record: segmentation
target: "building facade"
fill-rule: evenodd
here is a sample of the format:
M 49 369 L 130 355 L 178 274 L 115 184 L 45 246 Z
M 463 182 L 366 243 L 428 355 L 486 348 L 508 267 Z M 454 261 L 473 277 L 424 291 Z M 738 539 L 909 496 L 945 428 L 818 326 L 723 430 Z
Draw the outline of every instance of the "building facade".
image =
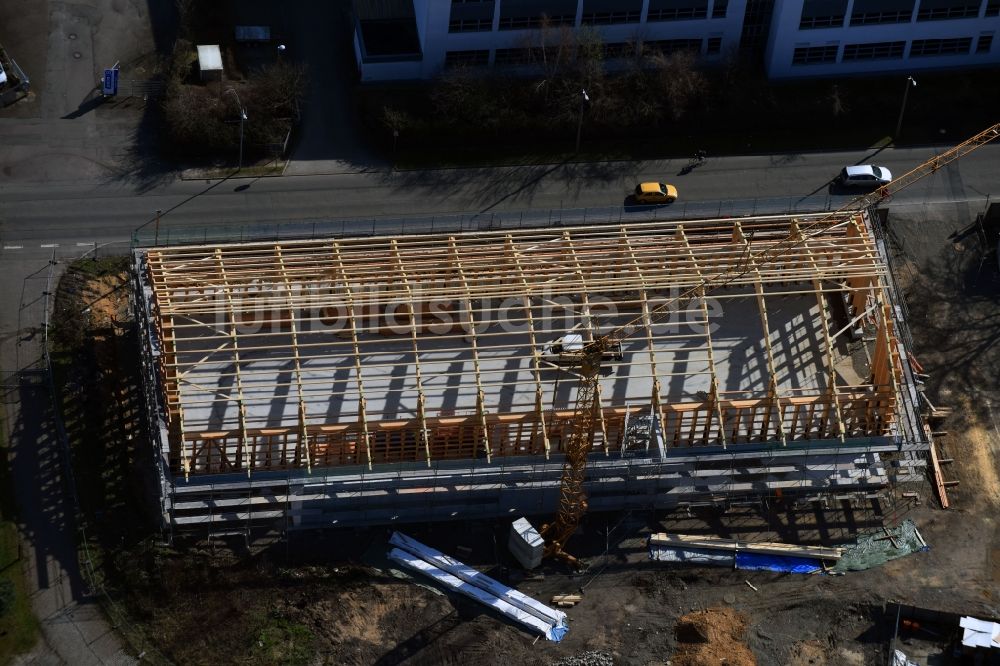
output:
M 992 44 L 1000 21 L 1000 0 L 355 0 L 354 48 L 362 82 L 431 78 L 455 66 L 522 67 L 530 64 L 530 44 L 540 45 L 542 30 L 548 30 L 553 39 L 562 28 L 594 28 L 605 42 L 605 57 L 610 61 L 635 53 L 638 47 L 668 52 L 680 49 L 694 51 L 708 63 L 720 62 L 729 51 L 764 52 L 768 76 L 778 79 L 895 72 L 911 73 L 930 69 L 987 66 L 1000 63 L 1000 50 Z
M 990 66 L 1000 63 L 1000 49 L 994 43 L 994 36 L 1000 26 L 1000 0 L 777 0 L 767 46 L 766 65 L 770 77 L 775 79 L 890 72 L 911 73 L 936 69 Z
M 597 29 L 604 41 L 606 59 L 613 60 L 633 51 L 639 45 L 667 52 L 679 49 L 691 50 L 710 61 L 721 61 L 723 54 L 740 44 L 746 0 L 390 0 L 356 0 L 354 46 L 362 81 L 430 78 L 453 66 L 522 67 L 529 64 L 529 45 L 539 40 L 539 33 L 545 25 L 553 35 L 564 27 Z

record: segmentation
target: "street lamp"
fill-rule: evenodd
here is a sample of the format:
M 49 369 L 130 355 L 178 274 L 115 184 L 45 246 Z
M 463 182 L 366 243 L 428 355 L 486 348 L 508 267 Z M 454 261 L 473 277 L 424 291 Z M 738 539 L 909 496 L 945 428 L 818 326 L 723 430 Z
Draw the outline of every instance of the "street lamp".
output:
M 583 115 L 585 106 L 590 100 L 585 89 L 581 89 L 581 94 L 578 118 L 578 126 L 576 136 L 576 141 L 575 152 L 579 153 L 581 138 Z
M 897 139 L 900 133 L 910 88 L 916 86 L 916 81 L 912 76 L 908 76 L 904 88 L 904 93 L 900 112 L 895 132 L 893 135 L 893 140 Z
M 248 119 L 246 113 L 245 109 L 242 105 L 237 92 L 232 88 L 230 88 L 225 91 L 234 95 L 240 112 L 240 133 L 239 152 L 238 171 L 241 171 L 242 167 L 243 148 L 244 126 L 244 122 Z

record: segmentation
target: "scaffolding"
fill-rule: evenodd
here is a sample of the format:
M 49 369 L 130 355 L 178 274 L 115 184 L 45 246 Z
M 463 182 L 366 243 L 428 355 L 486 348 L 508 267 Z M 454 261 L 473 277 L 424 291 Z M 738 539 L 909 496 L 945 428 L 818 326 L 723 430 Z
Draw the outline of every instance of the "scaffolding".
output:
M 422 496 L 463 488 L 488 495 L 537 492 L 539 509 L 557 495 L 562 443 L 571 427 L 576 379 L 550 345 L 570 333 L 588 340 L 640 315 L 719 272 L 740 273 L 727 287 L 687 302 L 669 322 L 644 327 L 627 342 L 601 381 L 591 476 L 607 491 L 620 481 L 631 488 L 606 493 L 610 509 L 645 477 L 653 487 L 625 503 L 640 507 L 680 501 L 663 484 L 696 492 L 752 495 L 764 488 L 833 485 L 868 488 L 884 485 L 886 477 L 876 454 L 914 444 L 911 425 L 897 418 L 908 393 L 887 276 L 866 213 L 845 214 L 808 229 L 820 216 L 773 216 L 509 231 L 146 248 L 136 251 L 136 271 L 144 296 L 136 301 L 146 326 L 163 426 L 159 443 L 175 494 L 199 494 L 191 510 L 225 507 L 215 497 L 221 486 L 241 495 L 230 502 L 249 517 L 253 505 L 298 522 L 310 515 L 309 503 L 380 506 L 378 516 L 398 517 L 402 495 Z M 868 363 L 862 368 L 844 349 L 858 328 L 874 332 Z M 768 264 L 752 265 L 755 250 L 788 237 L 802 240 Z M 649 423 L 651 437 L 633 436 L 638 422 Z M 485 513 L 520 504 L 510 499 L 491 504 Z M 271 488 L 255 500 L 253 487 Z M 359 478 L 379 489 L 359 489 Z M 590 492 L 600 506 L 602 492 Z

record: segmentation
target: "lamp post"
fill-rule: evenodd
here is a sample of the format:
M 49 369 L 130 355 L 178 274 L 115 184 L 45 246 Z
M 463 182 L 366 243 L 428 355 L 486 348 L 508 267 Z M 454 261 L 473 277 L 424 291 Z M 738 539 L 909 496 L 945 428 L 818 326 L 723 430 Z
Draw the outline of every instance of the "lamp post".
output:
M 897 139 L 900 133 L 910 88 L 916 86 L 916 81 L 912 76 L 908 76 L 905 84 L 902 104 L 895 131 L 893 135 L 893 140 Z
M 581 94 L 578 118 L 578 124 L 576 136 L 575 152 L 579 154 L 581 139 L 583 115 L 585 106 L 590 100 L 585 89 L 581 89 Z
M 234 95 L 240 112 L 240 131 L 239 152 L 238 171 L 241 171 L 242 167 L 243 148 L 244 126 L 244 122 L 248 119 L 244 108 L 242 105 L 237 92 L 232 88 L 230 88 L 225 91 Z

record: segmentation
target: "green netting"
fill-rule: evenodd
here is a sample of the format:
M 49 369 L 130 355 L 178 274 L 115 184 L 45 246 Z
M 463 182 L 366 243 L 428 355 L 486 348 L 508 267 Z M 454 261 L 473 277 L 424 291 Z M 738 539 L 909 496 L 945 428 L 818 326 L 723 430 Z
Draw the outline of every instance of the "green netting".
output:
M 842 556 L 831 571 L 838 572 L 865 570 L 912 553 L 929 549 L 913 521 L 907 518 L 898 527 L 885 529 L 868 534 L 860 535 L 854 544 L 846 546 Z

